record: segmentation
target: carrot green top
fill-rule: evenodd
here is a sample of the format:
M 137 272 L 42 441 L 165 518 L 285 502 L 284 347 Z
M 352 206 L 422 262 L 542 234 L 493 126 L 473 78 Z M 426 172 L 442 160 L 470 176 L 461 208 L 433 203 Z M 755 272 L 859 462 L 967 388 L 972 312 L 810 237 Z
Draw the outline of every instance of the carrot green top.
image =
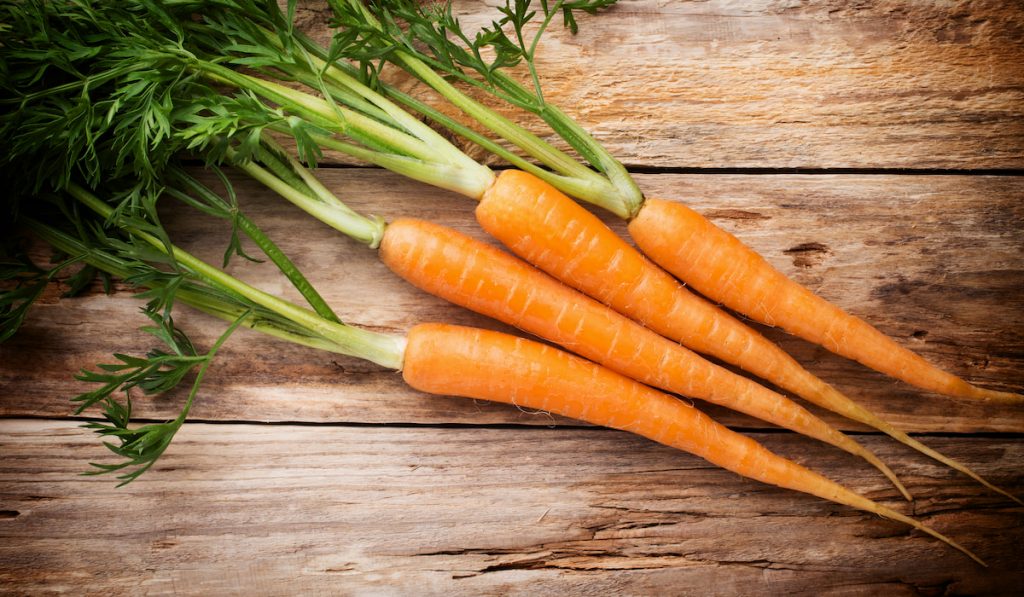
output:
M 66 194 L 53 194 L 46 202 L 25 206 L 30 213 L 21 213 L 20 221 L 38 236 L 69 257 L 48 270 L 40 270 L 26 261 L 18 272 L 13 261 L 7 261 L 6 274 L 17 282 L 14 290 L 0 293 L 0 305 L 14 309 L 0 320 L 5 335 L 12 334 L 45 284 L 70 264 L 87 264 L 72 280 L 72 286 L 84 286 L 96 272 L 116 276 L 143 290 L 138 296 L 149 300 L 143 310 L 154 325 L 142 328 L 166 345 L 141 356 L 114 353 L 115 361 L 79 372 L 77 379 L 94 384 L 92 389 L 73 398 L 79 413 L 97 404 L 103 408 L 104 420 L 85 424 L 104 438 L 106 447 L 123 460 L 116 464 L 94 464 L 90 474 L 117 472 L 122 485 L 139 477 L 159 459 L 188 416 L 206 372 L 222 344 L 239 327 L 248 327 L 290 342 L 370 360 L 388 368 L 402 369 L 407 338 L 350 326 L 261 291 L 169 243 L 161 224 L 140 214 L 120 213 L 83 187 L 70 182 Z M 146 394 L 164 393 L 176 387 L 192 372 L 196 373 L 179 415 L 168 422 L 131 426 L 131 399 L 119 400 L 116 395 L 135 387 Z M 179 301 L 232 323 L 206 353 L 200 353 L 171 317 L 171 310 Z M 190 185 L 175 181 L 175 191 L 195 193 L 199 181 L 192 180 Z
M 593 13 L 612 4 L 617 0 L 541 1 L 538 6 L 528 0 L 508 1 L 498 10 L 502 16 L 470 38 L 448 4 L 421 3 L 414 0 L 375 1 L 351 0 L 329 0 L 338 29 L 332 43 L 338 55 L 358 61 L 363 72 L 376 76 L 375 66 L 383 57 L 414 75 L 491 133 L 516 147 L 548 169 L 540 168 L 479 132 L 398 91 L 383 87 L 388 96 L 423 114 L 570 195 L 600 206 L 627 220 L 637 214 L 644 200 L 641 191 L 624 167 L 580 125 L 544 97 L 534 60 L 539 40 L 553 19 L 561 14 L 566 27 L 575 34 L 577 27 L 574 12 Z M 479 89 L 505 103 L 538 116 L 585 160 L 586 166 L 459 90 L 448 78 Z M 504 71 L 523 63 L 529 71 L 532 86 L 526 87 Z M 525 32 L 533 20 L 539 21 L 531 35 Z
M 439 62 L 412 52 L 412 38 L 389 44 L 368 33 L 397 34 L 395 18 L 414 15 L 402 12 L 379 22 L 360 2 L 333 2 L 342 27 L 326 49 L 293 28 L 292 14 L 283 14 L 274 0 L 184 0 L 160 4 L 134 0 L 114 4 L 88 0 L 75 4 L 31 3 L 24 7 L 0 4 L 0 16 L 11 25 L 4 43 L 10 66 L 0 103 L 19 107 L 0 119 L 0 136 L 10 139 L 10 151 L 0 158 L 0 165 L 29 173 L 24 184 L 38 190 L 44 180 L 63 184 L 76 176 L 94 186 L 102 173 L 141 173 L 152 182 L 180 150 L 196 151 L 209 163 L 261 161 L 260 149 L 268 131 L 292 138 L 303 161 L 315 164 L 323 150 L 337 151 L 433 185 L 478 199 L 493 182 L 494 174 L 397 104 L 418 110 L 566 192 L 630 218 L 638 209 L 643 197 L 623 167 L 571 119 L 545 100 L 535 77 L 532 92 L 500 71 L 512 62 L 510 40 L 488 34 L 507 54 L 492 64 L 476 64 L 490 75 L 491 89 L 542 117 L 590 163 L 596 171 L 460 92 L 435 71 Z M 371 66 L 374 57 L 393 59 L 427 82 L 484 127 L 526 152 L 526 158 L 380 82 Z M 519 12 L 505 20 L 519 25 L 520 54 L 530 66 L 540 33 L 561 9 L 573 27 L 572 10 L 595 10 L 608 0 L 583 2 L 558 2 L 545 9 L 542 27 L 528 44 L 520 28 L 532 15 Z M 55 138 L 69 145 L 66 158 L 56 160 L 38 159 Z M 388 3 L 387 8 L 407 12 L 417 3 Z M 372 244 L 376 235 L 365 230 L 356 233 Z M 337 58 L 359 59 L 361 70 Z M 449 27 L 454 22 L 448 14 L 438 27 Z M 461 59 L 449 62 L 458 74 Z M 114 154 L 113 164 L 104 162 L 102 156 Z M 487 43 L 478 39 L 477 56 Z

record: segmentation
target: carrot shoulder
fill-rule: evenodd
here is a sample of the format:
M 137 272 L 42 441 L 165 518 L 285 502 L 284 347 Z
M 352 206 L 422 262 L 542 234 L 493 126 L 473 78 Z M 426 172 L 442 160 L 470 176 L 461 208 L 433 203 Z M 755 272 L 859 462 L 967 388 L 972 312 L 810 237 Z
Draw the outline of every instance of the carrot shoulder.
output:
M 526 263 L 498 249 L 440 225 L 416 219 L 397 219 L 387 227 L 381 245 L 381 258 L 394 272 L 423 290 L 556 343 L 580 355 L 628 377 L 668 391 L 713 402 L 831 444 L 866 459 L 889 477 L 909 500 L 909 495 L 893 474 L 874 454 L 786 397 L 712 363 L 563 284 Z
M 585 360 L 540 343 L 491 331 L 440 324 L 419 324 L 409 332 L 402 375 L 409 385 L 424 392 L 462 396 L 512 404 L 522 407 L 541 410 L 603 426 L 624 430 L 696 455 L 732 472 L 766 483 L 802 492 L 899 521 L 940 539 L 983 564 L 976 556 L 950 539 L 912 519 L 869 500 L 820 475 L 775 454 L 757 442 L 720 425 L 690 405 Z
M 778 327 L 871 368 L 921 388 L 954 397 L 997 402 L 1021 402 L 1024 395 L 979 388 L 950 373 L 940 369 L 901 345 L 861 319 L 849 314 L 786 277 L 758 254 L 693 210 L 679 203 L 650 198 L 629 226 L 630 234 L 645 253 L 663 267 L 706 296 L 758 321 Z

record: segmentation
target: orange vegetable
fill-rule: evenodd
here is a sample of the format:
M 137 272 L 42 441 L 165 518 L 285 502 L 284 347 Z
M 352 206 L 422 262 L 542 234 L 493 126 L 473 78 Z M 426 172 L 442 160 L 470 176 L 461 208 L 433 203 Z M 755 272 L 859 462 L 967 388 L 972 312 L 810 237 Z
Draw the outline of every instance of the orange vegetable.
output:
M 909 500 L 910 496 L 889 468 L 870 451 L 787 398 L 752 381 L 713 364 L 694 353 L 568 287 L 526 263 L 498 249 L 440 225 L 413 219 L 398 219 L 386 228 L 379 256 L 388 267 L 414 285 L 430 293 L 553 342 L 625 376 L 668 391 L 713 402 L 831 444 L 867 460 L 885 474 Z
M 666 269 L 708 297 L 765 324 L 776 326 L 838 354 L 920 388 L 955 397 L 997 402 L 1021 402 L 1024 395 L 979 388 L 950 373 L 943 371 L 894 341 L 864 321 L 845 312 L 785 276 L 758 254 L 693 210 L 679 203 L 649 199 L 629 226 L 630 234 L 645 253 Z
M 475 208 L 480 225 L 519 256 L 567 284 L 595 298 L 662 335 L 737 366 L 811 402 L 879 430 L 1019 503 L 1019 499 L 991 484 L 964 465 L 933 450 L 889 424 L 806 370 L 777 345 L 714 305 L 685 289 L 677 280 L 635 250 L 587 210 L 542 180 L 520 170 L 505 170 Z M 710 297 L 741 311 L 743 306 L 780 303 L 781 288 L 765 286 L 763 270 L 759 279 L 744 279 L 738 274 L 724 273 L 736 264 L 758 261 L 770 269 L 763 260 L 732 237 L 681 205 L 649 199 L 629 228 L 636 242 L 649 255 L 658 256 L 662 266 Z M 810 292 L 787 280 L 791 291 L 809 296 Z M 886 342 L 923 363 L 922 359 L 885 338 Z M 790 314 L 798 320 L 803 308 L 793 307 Z M 675 226 L 683 221 L 692 223 L 683 231 Z M 671 212 L 677 208 L 685 214 L 677 217 Z M 715 292 L 715 285 L 730 291 Z M 745 313 L 756 318 L 755 311 Z
M 737 474 L 774 485 L 798 491 L 900 521 L 949 544 L 983 565 L 980 559 L 964 547 L 919 522 L 861 496 L 801 466 L 772 453 L 757 442 L 720 425 L 690 405 L 592 363 L 546 345 L 497 332 L 440 324 L 421 324 L 409 331 L 402 376 L 410 386 L 425 392 L 477 398 L 541 410 L 603 426 L 620 429 L 696 455 Z

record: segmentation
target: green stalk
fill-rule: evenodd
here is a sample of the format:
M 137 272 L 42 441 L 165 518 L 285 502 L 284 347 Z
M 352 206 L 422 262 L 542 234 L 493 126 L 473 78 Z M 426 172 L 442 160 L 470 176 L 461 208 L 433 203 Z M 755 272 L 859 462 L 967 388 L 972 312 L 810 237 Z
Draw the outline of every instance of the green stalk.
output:
M 542 179 L 570 195 L 578 197 L 600 197 L 604 195 L 615 195 L 616 191 L 610 187 L 604 179 L 598 176 L 590 177 L 586 180 L 561 174 L 542 168 L 508 149 L 482 134 L 462 124 L 427 104 L 389 85 L 381 85 L 387 96 L 412 110 L 425 116 L 447 128 L 457 135 L 478 145 L 487 151 L 505 160 L 514 166 Z M 609 205 L 615 201 L 615 196 L 608 196 Z M 337 66 L 332 66 L 332 70 L 342 70 Z M 409 113 L 404 110 L 400 110 L 404 115 Z M 344 63 L 341 68 L 350 66 Z M 412 119 L 419 124 L 419 119 Z M 449 142 L 441 137 L 444 142 Z
M 588 185 L 595 190 L 580 195 L 578 189 L 555 185 L 569 194 L 608 210 L 625 219 L 632 218 L 642 205 L 643 195 L 623 166 L 619 163 L 577 124 L 552 105 L 546 103 L 538 115 L 573 147 L 607 174 L 607 180 L 510 120 L 464 94 L 419 59 L 405 52 L 395 52 L 403 68 L 420 78 L 454 105 L 491 131 L 524 151 L 531 156 L 571 179 L 595 180 L 601 183 Z
M 308 62 L 311 71 L 325 75 L 330 83 L 328 90 L 335 90 L 337 100 L 367 114 L 375 115 L 383 121 L 382 114 L 394 127 L 403 129 L 416 138 L 436 148 L 437 153 L 450 163 L 454 164 L 463 162 L 469 167 L 480 166 L 434 130 L 389 100 L 384 96 L 340 68 L 336 64 L 328 63 L 322 47 L 297 30 L 294 35 L 302 45 L 303 52 L 301 57 Z M 304 71 L 288 73 L 312 88 L 317 88 L 318 84 L 316 77 Z M 283 52 L 284 49 L 279 38 L 264 30 L 263 33 L 268 44 Z M 356 96 L 361 100 L 353 100 L 351 96 Z
M 345 123 L 339 123 L 330 109 L 325 103 L 305 93 L 262 79 L 255 78 L 219 64 L 206 61 L 197 61 L 194 66 L 211 81 L 250 91 L 291 111 L 300 114 L 315 125 L 327 129 L 339 129 L 342 133 L 346 127 Z
M 307 37 L 296 34 L 306 49 L 311 51 L 304 54 L 310 63 L 310 67 L 324 74 L 331 85 L 326 86 L 326 90 L 341 89 L 356 95 L 372 105 L 376 114 L 386 114 L 391 124 L 433 148 L 434 152 L 430 159 L 416 161 L 393 159 L 389 156 L 378 158 L 369 154 L 355 155 L 350 145 L 318 137 L 326 147 L 338 150 L 394 171 L 405 176 L 479 200 L 493 182 L 494 176 L 490 169 L 472 159 L 433 129 L 335 64 L 328 63 L 321 47 Z M 430 164 L 438 161 L 447 163 L 451 167 L 437 168 Z M 271 36 L 275 47 L 282 49 L 278 38 Z M 311 78 L 308 74 L 300 77 L 308 86 Z M 347 94 L 334 98 L 344 103 L 347 99 Z
M 523 128 L 464 94 L 452 85 L 418 57 L 398 49 L 395 53 L 402 68 L 421 79 L 450 102 L 478 122 L 496 134 L 512 143 L 543 163 L 566 176 L 584 178 L 597 175 L 592 171 Z M 366 22 L 377 29 L 381 29 L 380 23 L 360 0 L 346 0 L 354 7 L 360 11 Z M 513 90 L 526 97 L 533 97 L 517 83 Z
M 270 95 L 268 99 L 287 98 L 296 111 L 314 116 L 320 120 L 322 128 L 348 135 L 372 140 L 399 153 L 426 160 L 434 158 L 438 153 L 435 148 L 414 137 L 362 114 L 330 103 L 324 100 L 279 84 L 246 76 L 252 81 L 258 81 L 257 86 L 269 90 Z
M 401 127 L 417 138 L 433 147 L 443 160 L 454 165 L 462 164 L 468 169 L 484 167 L 472 159 L 433 129 L 394 103 L 333 64 L 328 64 L 318 57 L 310 56 L 310 60 L 320 67 L 330 81 L 356 94 L 387 114 L 395 125 Z
M 526 56 L 538 92 L 536 97 L 516 81 L 497 70 L 491 72 L 495 82 L 509 98 L 522 98 L 517 104 L 541 117 L 549 126 L 584 158 L 608 177 L 603 177 L 513 122 L 464 94 L 428 65 L 429 59 L 401 50 L 395 50 L 394 57 L 399 66 L 416 76 L 469 116 L 500 137 L 508 141 L 545 165 L 566 177 L 549 182 L 569 194 L 608 210 L 625 219 L 630 219 L 638 212 L 643 202 L 642 193 L 624 167 L 580 126 L 556 107 L 544 102 L 532 63 L 532 56 Z M 379 29 L 379 22 L 359 0 L 348 0 L 348 3 L 360 11 L 367 23 Z M 567 180 L 578 178 L 585 180 L 595 176 L 603 185 L 587 185 L 583 194 L 580 187 L 565 184 Z M 469 82 L 474 82 L 459 71 L 451 73 Z M 533 54 L 540 36 L 534 38 L 529 53 Z M 542 31 L 550 20 L 550 14 L 542 26 Z
M 312 89 L 319 89 L 325 82 L 332 98 L 357 111 L 375 118 L 383 122 L 389 122 L 394 125 L 398 125 L 387 112 L 374 105 L 342 80 L 329 77 L 333 82 L 323 80 L 319 75 L 323 74 L 327 68 L 323 48 L 299 31 L 290 29 L 289 33 L 302 44 L 298 50 L 292 52 L 292 57 L 295 62 L 294 66 L 280 63 L 273 66 L 294 79 Z M 287 51 L 279 36 L 262 26 L 254 25 L 254 29 L 259 31 L 261 38 L 260 42 L 284 55 Z M 304 62 L 307 66 L 300 66 L 299 62 Z
M 176 246 L 168 247 L 157 237 L 136 229 L 128 229 L 131 233 L 191 270 L 199 277 L 208 283 L 241 296 L 287 319 L 336 344 L 348 355 L 365 359 L 391 369 L 401 370 L 404 353 L 405 341 L 403 337 L 373 332 L 323 319 L 314 312 L 296 305 L 253 287 L 213 267 Z M 114 212 L 112 208 L 79 186 L 72 184 L 68 187 L 69 194 L 104 218 L 110 218 Z
M 329 101 L 269 80 L 253 77 L 216 63 L 202 60 L 195 61 L 193 66 L 212 80 L 252 92 L 303 118 L 318 128 L 348 136 L 364 146 L 341 141 L 330 136 L 313 133 L 309 134 L 319 145 L 394 171 L 402 175 L 479 200 L 495 180 L 494 172 L 471 159 L 434 130 L 356 78 L 323 60 L 322 48 L 314 52 L 306 52 L 296 59 L 295 70 L 284 71 L 290 76 L 323 93 L 331 94 Z M 267 44 L 283 52 L 283 47 L 279 38 L 264 30 L 262 34 Z M 292 133 L 285 123 L 270 124 L 270 129 L 286 134 Z M 306 50 L 319 47 L 313 42 L 297 35 Z M 368 115 L 342 106 L 337 103 L 362 107 Z M 335 98 L 331 90 L 344 90 Z M 365 101 L 353 102 L 353 94 Z M 306 61 L 309 68 L 302 68 L 300 61 Z
M 304 275 L 273 241 L 251 219 L 234 209 L 230 215 L 235 225 L 244 232 L 280 270 L 320 316 L 331 321 L 341 322 L 323 298 Z M 195 193 L 209 197 L 208 201 L 215 203 L 218 198 L 211 190 L 191 177 L 177 171 L 172 171 L 171 175 L 177 184 L 185 186 Z M 214 210 L 205 209 L 201 203 L 193 200 L 189 195 L 169 186 L 166 192 L 191 205 L 207 213 L 218 215 Z
M 387 94 L 396 100 L 460 136 L 481 146 L 484 150 L 501 158 L 519 169 L 538 177 L 571 197 L 603 198 L 607 205 L 613 205 L 617 202 L 618 192 L 604 179 L 599 177 L 595 180 L 584 180 L 556 173 L 545 169 L 508 150 L 493 139 L 481 134 L 414 97 L 391 87 L 384 87 Z
M 493 172 L 483 167 L 470 171 L 458 166 L 437 163 L 412 157 L 376 152 L 338 140 L 332 137 L 311 132 L 310 137 L 323 148 L 336 150 L 387 169 L 409 178 L 440 188 L 452 191 L 476 200 L 481 199 L 484 193 L 493 184 L 495 177 Z M 271 127 L 277 130 L 288 131 L 275 127 Z
M 283 148 L 269 134 L 264 134 L 261 139 L 260 158 L 268 166 L 274 163 L 274 167 L 291 175 L 284 179 L 291 184 L 291 178 L 298 180 L 302 188 L 308 190 L 310 196 L 333 205 L 354 215 L 359 215 L 339 199 L 335 194 L 325 187 L 315 175 L 290 153 Z
M 273 151 L 275 148 L 268 143 L 269 135 L 263 135 L 257 156 L 260 162 L 276 176 L 286 184 L 294 189 L 307 195 L 312 198 L 316 198 L 316 193 L 291 169 L 287 165 L 283 160 L 279 159 L 278 154 Z M 228 152 L 229 158 L 234 159 L 236 153 L 232 150 Z
M 222 333 L 207 352 L 193 381 L 192 387 L 188 395 L 184 406 L 178 416 L 169 424 L 179 427 L 183 425 L 193 405 L 196 396 L 207 371 L 213 362 L 215 355 L 237 328 L 242 325 L 252 312 L 247 310 L 231 322 L 230 326 Z M 143 469 L 148 469 L 152 462 Z M 169 445 L 170 438 L 166 441 Z M 134 477 L 122 477 L 128 479 Z
M 326 200 L 310 187 L 300 175 L 290 166 L 281 149 L 268 135 L 263 135 L 260 146 L 257 153 L 258 161 L 266 168 L 285 183 L 311 198 L 323 201 Z M 351 211 L 348 207 L 335 198 L 327 202 L 342 210 Z
M 370 149 L 335 139 L 329 136 L 313 133 L 309 134 L 319 145 L 394 171 L 402 175 L 479 200 L 494 181 L 494 172 L 465 156 L 452 163 L 436 160 L 444 151 L 398 129 L 385 125 L 374 119 L 340 107 L 305 93 L 268 81 L 251 77 L 213 63 L 203 63 L 202 67 L 214 80 L 252 91 L 267 99 L 283 106 L 321 128 L 347 135 L 375 149 Z M 285 134 L 291 133 L 285 124 L 279 123 L 270 127 Z
M 419 59 L 405 52 L 395 52 L 401 62 L 401 66 L 422 80 L 458 108 L 475 120 L 496 134 L 517 146 L 555 170 L 565 175 L 583 178 L 600 176 L 505 117 L 465 95 Z
M 356 214 L 349 209 L 342 209 L 312 197 L 287 184 L 268 170 L 251 161 L 235 165 L 240 169 L 310 215 L 352 238 L 372 248 L 378 247 L 384 232 L 384 223 L 380 220 L 373 220 Z
M 428 159 L 437 154 L 435 149 L 419 140 L 360 113 L 332 104 L 322 99 L 268 80 L 253 77 L 214 63 L 199 61 L 196 66 L 214 81 L 251 91 L 301 116 L 318 127 L 361 139 L 365 139 L 404 154 Z
M 344 347 L 324 338 L 311 334 L 307 335 L 298 333 L 264 322 L 246 319 L 242 325 L 253 330 L 284 341 L 307 347 L 347 355 L 351 354 Z M 180 295 L 182 301 L 191 306 L 210 315 L 229 322 L 236 320 L 244 313 L 244 309 L 239 308 L 225 309 L 219 309 L 217 304 L 209 305 L 191 299 L 184 295 Z
M 108 253 L 91 249 L 73 237 L 57 229 L 26 216 L 20 221 L 42 240 L 64 253 L 71 255 L 81 255 L 82 261 L 114 276 L 124 279 L 130 277 L 133 273 L 127 262 Z M 246 318 L 243 324 L 247 328 L 300 345 L 346 354 L 342 347 L 303 328 L 293 322 L 285 320 L 290 329 L 258 316 Z M 181 286 L 175 293 L 176 299 L 203 312 L 229 322 L 235 321 L 252 309 L 225 301 L 198 287 Z
M 616 159 L 582 127 L 555 105 L 546 103 L 539 115 L 550 126 L 557 131 L 559 135 L 582 154 L 584 147 L 596 156 L 597 165 L 606 175 L 619 194 L 629 212 L 624 219 L 630 219 L 638 213 L 644 201 L 643 194 L 636 182 L 623 165 Z
M 339 102 L 352 109 L 374 118 L 381 122 L 394 125 L 396 124 L 388 113 L 357 95 L 351 90 L 343 87 L 329 79 L 323 82 L 333 100 Z M 295 80 L 313 89 L 318 88 L 320 82 L 306 70 L 299 68 L 288 69 L 287 74 Z
M 243 215 L 238 214 L 235 219 L 238 226 L 262 251 L 271 261 L 286 277 L 306 300 L 318 315 L 326 320 L 341 323 L 337 316 L 316 289 L 295 265 L 265 233 L 254 223 Z

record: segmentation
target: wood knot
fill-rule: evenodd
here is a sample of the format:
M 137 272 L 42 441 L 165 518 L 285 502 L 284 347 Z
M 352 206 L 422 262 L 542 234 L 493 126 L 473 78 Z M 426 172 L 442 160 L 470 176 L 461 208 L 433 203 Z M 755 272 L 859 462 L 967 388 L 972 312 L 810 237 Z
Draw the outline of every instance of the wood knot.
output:
M 799 244 L 783 251 L 784 253 L 793 257 L 793 263 L 795 267 L 807 268 L 815 266 L 821 263 L 827 255 L 832 254 L 828 246 L 818 242 L 808 242 Z

